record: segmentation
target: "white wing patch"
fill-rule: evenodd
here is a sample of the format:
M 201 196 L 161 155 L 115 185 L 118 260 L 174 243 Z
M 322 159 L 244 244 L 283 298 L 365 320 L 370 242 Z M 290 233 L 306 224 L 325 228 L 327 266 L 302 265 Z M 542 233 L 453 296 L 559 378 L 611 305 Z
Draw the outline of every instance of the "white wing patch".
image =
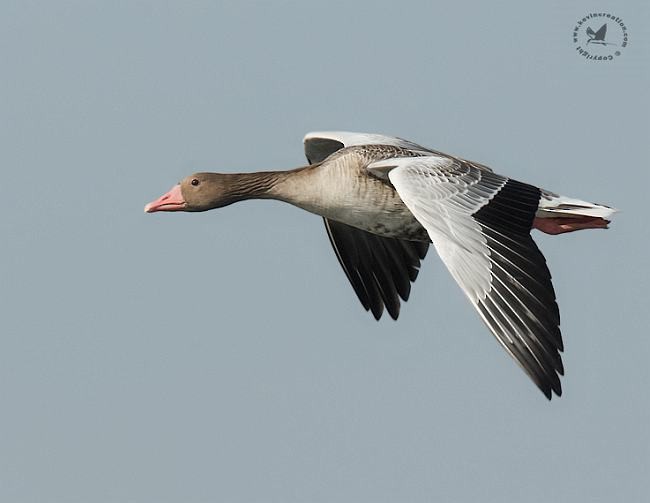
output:
M 427 231 L 438 253 L 454 278 L 474 305 L 485 297 L 491 286 L 491 271 L 490 250 L 479 224 L 471 216 L 487 203 L 507 182 L 507 178 L 485 172 L 468 164 L 463 164 L 452 158 L 437 156 L 391 159 L 371 164 L 368 169 L 374 173 L 383 173 L 388 169 L 388 176 L 405 204 Z

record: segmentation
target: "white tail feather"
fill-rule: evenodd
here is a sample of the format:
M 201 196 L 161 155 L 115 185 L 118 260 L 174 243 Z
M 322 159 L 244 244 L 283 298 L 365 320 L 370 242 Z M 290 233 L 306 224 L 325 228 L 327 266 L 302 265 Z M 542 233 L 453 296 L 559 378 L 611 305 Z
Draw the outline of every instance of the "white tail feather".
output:
M 618 211 L 617 209 L 555 194 L 543 190 L 536 216 L 539 218 L 560 217 L 564 216 L 567 217 L 583 216 L 590 217 L 599 217 L 608 220 Z

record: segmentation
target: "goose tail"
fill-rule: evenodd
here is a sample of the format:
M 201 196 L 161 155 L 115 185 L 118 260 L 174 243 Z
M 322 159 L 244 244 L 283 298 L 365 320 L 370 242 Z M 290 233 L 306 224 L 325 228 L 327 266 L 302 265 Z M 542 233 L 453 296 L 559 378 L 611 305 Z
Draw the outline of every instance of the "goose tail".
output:
M 547 191 L 542 191 L 539 205 L 532 227 L 549 234 L 557 234 L 590 228 L 607 228 L 613 216 L 618 210 L 611 207 L 555 194 Z

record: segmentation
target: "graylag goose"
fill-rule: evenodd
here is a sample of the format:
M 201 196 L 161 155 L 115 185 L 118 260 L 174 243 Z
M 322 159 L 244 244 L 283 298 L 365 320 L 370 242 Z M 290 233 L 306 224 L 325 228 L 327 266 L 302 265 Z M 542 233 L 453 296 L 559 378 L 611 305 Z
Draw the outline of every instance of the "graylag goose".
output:
M 174 211 L 198 212 L 218 208 L 247 199 L 272 199 L 284 201 L 323 217 L 330 241 L 338 260 L 362 305 L 379 320 L 385 308 L 394 320 L 399 316 L 400 300 L 406 300 L 431 242 L 441 259 L 491 332 L 549 400 L 562 392 L 559 376 L 564 372 L 560 353 L 563 349 L 559 312 L 550 274 L 544 258 L 530 235 L 531 229 L 557 234 L 592 228 L 606 228 L 615 209 L 562 196 L 495 173 L 486 166 L 427 148 L 403 139 L 375 134 L 343 132 L 320 132 L 306 134 L 303 147 L 310 165 L 291 170 L 235 174 L 197 173 L 187 177 L 158 199 L 146 205 L 145 212 Z

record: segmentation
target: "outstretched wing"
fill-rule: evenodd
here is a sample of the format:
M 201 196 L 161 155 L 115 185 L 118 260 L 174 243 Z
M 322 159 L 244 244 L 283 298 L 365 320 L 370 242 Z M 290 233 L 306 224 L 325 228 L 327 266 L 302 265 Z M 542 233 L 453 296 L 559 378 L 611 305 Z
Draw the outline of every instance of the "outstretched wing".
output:
M 329 132 L 309 132 L 303 139 L 305 154 L 310 164 L 321 162 L 334 152 L 346 147 L 366 145 L 386 145 L 393 146 L 413 151 L 423 155 L 439 155 L 445 157 L 452 157 L 431 148 L 425 147 L 405 139 L 380 134 L 337 131 L 331 131 Z M 463 159 L 459 160 L 473 165 L 487 171 L 493 171 L 488 167 L 476 162 Z
M 329 238 L 340 264 L 364 308 L 371 311 L 375 319 L 379 320 L 385 307 L 391 317 L 396 320 L 400 311 L 400 298 L 405 301 L 409 299 L 411 284 L 417 277 L 421 261 L 425 257 L 430 243 L 409 241 L 379 236 L 343 223 L 324 218 L 324 222 Z M 310 164 L 321 162 L 334 152 L 345 147 L 371 144 L 394 145 L 406 148 L 422 149 L 422 147 L 408 141 L 382 135 L 344 132 L 308 133 L 304 139 L 305 154 Z
M 336 131 L 328 132 L 311 132 L 306 135 L 303 140 L 305 154 L 310 164 L 322 161 L 336 151 L 346 147 L 366 145 L 387 145 L 394 146 L 420 152 L 435 152 L 412 142 L 399 138 L 379 134 Z
M 379 320 L 385 307 L 391 317 L 396 320 L 400 311 L 400 298 L 406 302 L 410 296 L 411 284 L 417 278 L 421 261 L 427 254 L 429 242 L 415 242 L 380 236 L 325 218 L 324 221 L 329 238 L 340 264 L 364 308 L 371 311 L 376 320 Z
M 540 197 L 540 189 L 484 170 L 458 159 L 440 156 L 423 157 L 390 159 L 371 164 L 368 169 L 381 175 L 386 173 L 406 205 L 427 231 L 438 253 L 454 278 L 496 338 L 550 400 L 552 392 L 561 395 L 560 375 L 564 374 L 560 353 L 563 349 L 559 323 L 559 313 L 549 271 L 544 258 L 529 234 Z
M 604 41 L 606 35 L 607 25 L 606 23 L 597 31 L 594 35 L 594 39 L 598 41 Z

